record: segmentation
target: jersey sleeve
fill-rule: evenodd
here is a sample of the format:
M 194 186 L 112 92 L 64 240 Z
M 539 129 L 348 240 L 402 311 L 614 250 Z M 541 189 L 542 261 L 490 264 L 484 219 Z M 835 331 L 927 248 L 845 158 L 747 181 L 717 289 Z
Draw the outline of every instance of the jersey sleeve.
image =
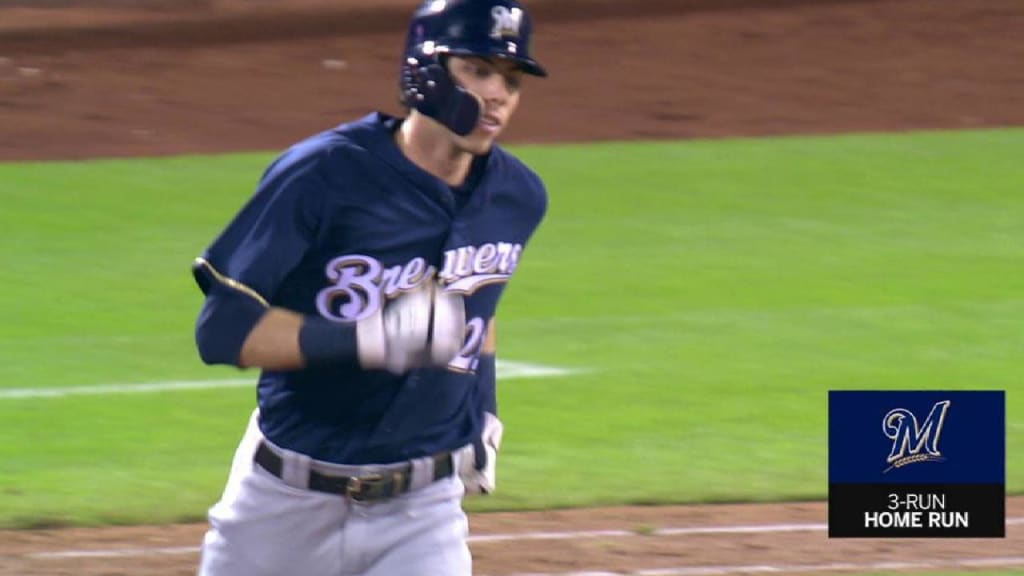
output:
M 300 261 L 316 238 L 327 186 L 319 172 L 317 159 L 310 159 L 299 165 L 284 167 L 274 164 L 263 177 L 254 195 L 207 250 L 193 262 L 193 275 L 201 290 L 208 295 L 213 291 L 224 289 L 243 294 L 268 307 L 283 280 Z

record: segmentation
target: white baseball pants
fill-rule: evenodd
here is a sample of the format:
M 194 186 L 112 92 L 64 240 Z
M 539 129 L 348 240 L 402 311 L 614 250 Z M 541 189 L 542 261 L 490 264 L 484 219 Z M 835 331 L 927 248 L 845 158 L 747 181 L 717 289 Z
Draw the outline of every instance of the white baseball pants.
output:
M 308 457 L 284 450 L 284 480 L 277 478 L 252 461 L 261 437 L 255 411 L 236 453 L 223 497 L 209 512 L 210 527 L 203 542 L 198 576 L 470 576 L 472 571 L 468 543 L 468 520 L 461 507 L 464 488 L 457 474 L 431 483 L 432 462 L 415 460 L 411 491 L 380 502 L 359 503 L 343 496 L 324 493 L 299 487 L 312 462 Z M 361 476 L 368 468 L 336 466 L 332 473 Z M 454 458 L 467 458 L 467 451 L 461 451 Z M 387 470 L 376 466 L 372 471 Z

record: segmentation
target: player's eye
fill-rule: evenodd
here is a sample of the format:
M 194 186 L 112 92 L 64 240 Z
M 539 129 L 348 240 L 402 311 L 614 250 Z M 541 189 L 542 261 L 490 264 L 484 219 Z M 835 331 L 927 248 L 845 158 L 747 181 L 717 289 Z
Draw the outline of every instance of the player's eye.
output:
M 511 92 L 516 92 L 520 89 L 522 82 L 522 75 L 517 72 L 513 72 L 505 75 L 505 81 L 508 88 Z
M 507 69 L 499 67 L 489 61 L 477 62 L 469 60 L 461 61 L 461 69 L 463 73 L 480 81 L 487 81 L 496 75 L 502 78 L 509 92 L 518 92 L 522 83 L 522 72 L 515 68 L 510 67 Z

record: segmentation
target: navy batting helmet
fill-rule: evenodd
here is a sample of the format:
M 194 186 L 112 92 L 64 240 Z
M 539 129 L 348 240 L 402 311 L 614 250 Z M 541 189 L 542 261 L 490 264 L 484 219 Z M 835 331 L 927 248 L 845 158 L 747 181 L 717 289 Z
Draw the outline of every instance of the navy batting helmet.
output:
M 523 6 L 517 0 L 427 0 L 414 14 L 410 27 L 405 50 L 405 59 L 412 58 L 437 62 L 439 57 L 448 55 L 491 57 L 515 61 L 525 73 L 544 77 L 548 74 L 539 63 L 530 56 L 530 41 L 532 33 L 532 21 Z
M 462 137 L 472 132 L 480 117 L 480 103 L 476 97 L 455 83 L 445 67 L 444 58 L 449 55 L 496 58 L 514 62 L 526 73 L 538 76 L 547 76 L 545 69 L 530 56 L 529 48 L 532 26 L 529 16 L 517 0 L 427 0 L 414 14 L 410 27 L 399 81 L 401 102 L 427 116 L 435 119 Z

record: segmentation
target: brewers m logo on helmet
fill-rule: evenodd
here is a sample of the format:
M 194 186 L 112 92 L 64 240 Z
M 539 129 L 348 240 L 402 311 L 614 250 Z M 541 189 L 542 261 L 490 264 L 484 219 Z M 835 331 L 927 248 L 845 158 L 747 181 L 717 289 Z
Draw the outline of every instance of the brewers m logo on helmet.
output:
M 948 409 L 952 401 L 945 400 L 934 403 L 927 417 L 920 425 L 915 415 L 905 408 L 897 408 L 889 411 L 883 418 L 883 432 L 892 442 L 892 448 L 886 461 L 890 466 L 884 470 L 884 474 L 895 468 L 899 468 L 912 463 L 930 461 L 944 461 L 938 445 Z
M 524 12 L 519 8 L 509 8 L 505 6 L 498 5 L 491 8 L 491 14 L 493 21 L 493 25 L 490 36 L 494 39 L 499 40 L 505 38 L 518 38 L 520 34 L 520 29 Z

